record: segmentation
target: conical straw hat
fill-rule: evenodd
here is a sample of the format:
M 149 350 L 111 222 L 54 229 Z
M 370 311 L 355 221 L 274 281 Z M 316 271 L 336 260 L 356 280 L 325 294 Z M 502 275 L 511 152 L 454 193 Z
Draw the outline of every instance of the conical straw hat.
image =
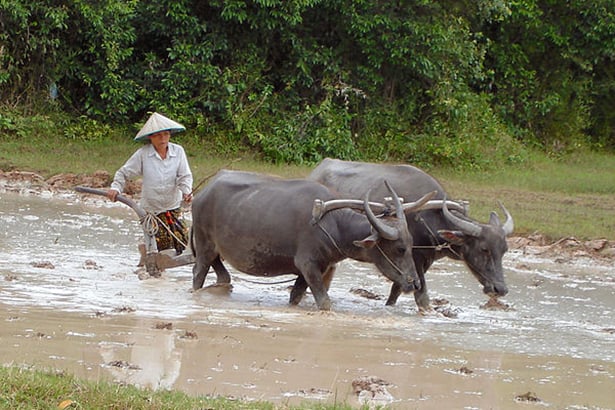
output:
M 138 133 L 134 139 L 136 141 L 143 141 L 147 140 L 149 136 L 158 132 L 163 131 L 170 131 L 171 133 L 175 133 L 185 131 L 185 127 L 182 125 L 158 113 L 154 112 L 147 121 Z

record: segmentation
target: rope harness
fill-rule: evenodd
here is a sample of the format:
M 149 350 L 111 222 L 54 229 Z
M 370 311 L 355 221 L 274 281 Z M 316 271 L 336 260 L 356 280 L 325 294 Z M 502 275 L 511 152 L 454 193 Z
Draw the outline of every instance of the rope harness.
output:
M 376 244 L 376 248 L 379 250 L 382 255 L 389 263 L 399 274 L 403 276 L 404 274 L 400 268 L 388 257 L 381 248 L 379 244 Z
M 316 224 L 325 234 L 329 239 L 334 246 L 341 255 L 347 258 L 348 256 L 343 252 L 334 239 L 329 233 L 320 223 L 320 221 L 319 220 Z
M 140 221 L 146 233 L 150 236 L 155 236 L 157 233 L 159 228 L 158 227 L 157 219 L 156 215 L 150 212 L 147 212 L 145 216 Z
M 419 214 L 415 217 L 423 224 L 428 231 L 431 245 L 413 245 L 411 249 L 433 249 L 436 251 L 440 251 L 447 249 L 460 259 L 463 259 L 459 253 L 453 249 L 450 243 L 438 244 L 437 236 L 426 222 L 424 218 Z M 349 257 L 341 249 L 327 230 L 318 221 L 316 224 L 326 235 L 339 253 L 345 257 Z M 384 252 L 378 244 L 377 248 L 386 260 L 401 274 L 402 272 L 399 268 Z
M 332 235 L 320 224 L 319 220 L 316 224 L 326 235 L 337 250 L 341 255 L 347 258 L 350 257 L 345 253 L 344 253 L 338 245 Z M 382 255 L 387 261 L 400 275 L 404 275 L 403 271 L 391 260 L 381 248 L 377 243 L 376 247 Z
M 239 277 L 235 275 L 232 275 L 233 279 L 236 280 L 247 282 L 252 284 L 267 285 L 275 285 L 288 283 L 292 282 L 296 280 L 296 278 L 279 281 L 273 282 L 267 282 L 255 281 Z
M 185 248 L 187 248 L 187 244 L 184 243 L 181 239 L 176 236 L 167 224 L 155 214 L 151 212 L 147 212 L 145 216 L 142 218 L 141 222 L 143 226 L 145 231 L 148 235 L 153 237 L 158 233 L 160 226 L 163 226 L 172 237 L 180 244 Z M 167 223 L 169 224 L 172 222 L 168 219 Z
M 413 249 L 433 249 L 436 251 L 441 251 L 447 249 L 452 253 L 461 259 L 463 259 L 461 255 L 451 247 L 451 244 L 447 242 L 443 244 L 438 244 L 437 236 L 426 222 L 422 215 L 418 214 L 415 216 L 416 220 L 421 222 L 428 231 L 430 235 L 429 238 L 432 245 L 420 246 L 413 246 Z

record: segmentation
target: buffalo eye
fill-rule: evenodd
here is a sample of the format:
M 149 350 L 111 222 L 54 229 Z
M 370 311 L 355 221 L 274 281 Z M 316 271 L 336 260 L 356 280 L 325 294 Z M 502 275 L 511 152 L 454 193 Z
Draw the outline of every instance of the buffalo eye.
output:
M 406 253 L 406 248 L 404 247 L 398 247 L 397 250 L 398 254 L 402 256 Z

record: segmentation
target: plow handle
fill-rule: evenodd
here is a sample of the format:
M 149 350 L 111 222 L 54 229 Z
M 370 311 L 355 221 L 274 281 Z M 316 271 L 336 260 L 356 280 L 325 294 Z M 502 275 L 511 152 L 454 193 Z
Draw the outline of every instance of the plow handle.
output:
M 136 202 L 120 194 L 117 197 L 117 201 L 124 203 L 130 207 L 136 212 L 140 219 L 145 217 L 146 213 Z M 78 186 L 73 189 L 78 192 L 99 195 L 107 197 L 107 192 L 106 190 L 87 187 L 82 186 Z

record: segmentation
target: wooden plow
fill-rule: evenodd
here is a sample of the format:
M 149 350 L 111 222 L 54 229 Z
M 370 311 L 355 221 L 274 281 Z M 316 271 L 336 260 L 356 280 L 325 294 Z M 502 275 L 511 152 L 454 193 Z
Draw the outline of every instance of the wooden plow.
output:
M 191 264 L 196 262 L 188 246 L 185 252 L 180 255 L 176 255 L 175 249 L 168 249 L 159 252 L 156 245 L 155 232 L 152 225 L 157 223 L 155 215 L 147 212 L 134 201 L 122 195 L 118 195 L 117 200 L 133 209 L 136 213 L 143 229 L 144 239 L 144 251 L 141 256 L 143 264 L 148 274 L 154 277 L 159 277 L 162 271 L 165 269 Z M 103 196 L 107 197 L 107 191 L 99 189 L 81 186 L 73 188 L 78 192 Z

